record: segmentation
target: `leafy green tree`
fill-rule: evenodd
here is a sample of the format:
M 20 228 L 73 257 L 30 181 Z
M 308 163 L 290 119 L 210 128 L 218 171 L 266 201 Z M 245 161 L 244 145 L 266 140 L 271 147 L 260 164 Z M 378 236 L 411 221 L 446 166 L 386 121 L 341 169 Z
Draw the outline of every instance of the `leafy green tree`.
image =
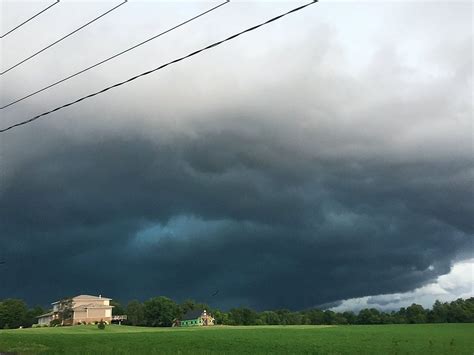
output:
M 172 300 L 166 297 L 161 296 L 159 297 L 152 298 L 144 302 L 144 307 L 145 321 L 148 326 L 169 327 L 172 325 L 174 319 L 179 316 L 180 311 L 178 305 Z
M 276 312 L 272 311 L 263 311 L 259 316 L 259 317 L 263 322 L 264 324 L 271 325 L 277 325 L 281 324 L 279 315 Z
M 40 315 L 45 313 L 46 311 L 43 307 L 39 306 L 37 306 L 30 309 L 29 309 L 27 313 L 25 322 L 24 326 L 27 327 L 31 327 L 32 325 L 37 323 L 37 319 L 36 317 Z
M 427 319 L 427 314 L 423 307 L 420 305 L 416 304 L 412 304 L 412 305 L 406 308 L 406 318 L 408 322 L 408 323 L 412 324 L 419 323 L 426 323 Z
M 348 320 L 340 313 L 335 313 L 331 324 L 342 325 L 348 324 Z
M 448 303 L 443 303 L 438 300 L 437 299 L 433 305 L 432 309 L 428 314 L 428 319 L 430 323 L 444 323 L 448 321 L 449 306 Z
M 206 310 L 210 313 L 213 314 L 216 312 L 213 312 L 207 304 L 203 303 L 199 303 L 191 299 L 187 299 L 179 305 L 179 312 L 178 316 L 180 317 L 185 314 L 189 311 L 198 310 Z
M 73 313 L 74 315 L 73 306 L 73 302 L 72 298 L 65 298 L 61 300 L 60 301 L 58 305 L 58 318 L 61 322 L 61 324 L 67 324 L 72 323 Z
M 26 304 L 24 301 L 17 299 L 6 299 L 0 302 L 0 329 L 4 329 L 7 328 L 12 329 L 17 328 L 21 326 L 25 327 L 28 322 L 28 309 Z
M 284 310 L 277 310 L 276 312 L 278 315 L 280 319 L 280 324 L 285 325 L 297 325 L 302 323 L 303 315 L 299 312 L 292 312 L 288 310 L 282 309 Z
M 127 320 L 127 324 L 133 325 L 136 326 L 140 326 L 145 325 L 146 321 L 145 320 L 145 316 L 144 305 L 137 300 L 133 300 L 128 303 L 128 304 L 126 308 Z
M 324 312 L 318 309 L 312 309 L 306 312 L 306 317 L 310 320 L 310 324 L 317 325 L 325 324 L 325 317 Z
M 474 322 L 474 298 L 470 298 L 466 300 L 458 299 L 449 303 L 448 314 L 448 322 Z
M 376 309 L 372 308 L 368 309 L 362 309 L 359 313 L 357 317 L 357 323 L 360 324 L 380 324 L 381 322 L 381 316 L 380 312 Z
M 215 319 L 215 324 L 229 324 L 229 317 L 228 313 L 220 311 L 221 310 L 214 310 L 212 314 Z
M 112 311 L 112 315 L 125 315 L 126 313 L 126 309 L 117 301 L 111 300 L 110 303 L 111 306 L 113 306 Z
M 354 312 L 350 311 L 346 311 L 342 313 L 342 316 L 346 319 L 348 324 L 355 324 L 357 319 L 357 317 Z
M 257 312 L 249 308 L 234 308 L 230 310 L 229 315 L 229 324 L 236 325 L 255 325 L 258 318 Z

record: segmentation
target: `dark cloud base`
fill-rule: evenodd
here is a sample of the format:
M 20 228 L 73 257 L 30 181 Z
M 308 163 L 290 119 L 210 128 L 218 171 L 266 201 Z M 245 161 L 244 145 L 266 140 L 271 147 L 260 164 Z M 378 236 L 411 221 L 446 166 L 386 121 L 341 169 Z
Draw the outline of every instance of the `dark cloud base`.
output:
M 408 163 L 369 159 L 331 159 L 290 149 L 264 129 L 250 135 L 238 130 L 206 128 L 192 137 L 184 135 L 161 141 L 153 141 L 131 133 L 126 139 L 106 134 L 89 140 L 44 139 L 42 149 L 26 154 L 3 149 L 4 166 L 16 166 L 5 172 L 0 192 L 0 257 L 8 262 L 0 268 L 0 297 L 21 297 L 32 303 L 47 303 L 63 296 L 79 293 L 101 293 L 124 301 L 134 298 L 144 299 L 156 295 L 166 295 L 179 300 L 190 297 L 221 307 L 247 305 L 260 309 L 281 307 L 298 309 L 354 297 L 412 290 L 449 271 L 451 264 L 461 253 L 472 252 L 472 204 L 470 182 L 457 179 L 469 166 L 469 162 L 460 160 Z M 220 296 L 211 296 L 217 288 Z

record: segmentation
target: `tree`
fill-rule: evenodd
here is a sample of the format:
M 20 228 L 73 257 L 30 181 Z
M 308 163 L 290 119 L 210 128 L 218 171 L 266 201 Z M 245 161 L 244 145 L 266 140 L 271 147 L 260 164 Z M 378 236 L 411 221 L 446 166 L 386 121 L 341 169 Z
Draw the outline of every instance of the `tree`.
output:
M 58 306 L 58 318 L 61 322 L 62 325 L 72 323 L 73 313 L 74 315 L 73 306 L 73 302 L 72 298 L 65 298 L 61 300 L 60 299 Z
M 27 327 L 31 327 L 32 325 L 37 323 L 37 319 L 36 317 L 46 312 L 44 308 L 40 306 L 37 306 L 27 311 L 26 320 L 24 326 Z
M 221 310 L 215 310 L 212 314 L 215 319 L 215 324 L 229 324 L 229 317 L 228 313 L 220 311 Z
M 152 298 L 144 303 L 144 311 L 146 324 L 149 326 L 170 327 L 172 324 L 174 319 L 178 316 L 180 311 L 178 305 L 172 300 L 166 297 L 158 297 Z
M 128 324 L 136 326 L 145 325 L 145 319 L 144 306 L 143 304 L 136 300 L 131 300 L 128 304 L 126 308 L 127 320 L 127 324 Z
M 181 316 L 185 314 L 189 311 L 198 310 L 206 310 L 211 313 L 208 305 L 203 303 L 199 303 L 191 299 L 188 299 L 179 305 L 179 312 L 178 316 Z
M 448 310 L 448 314 L 447 318 L 448 322 L 474 322 L 474 298 L 470 298 L 466 300 L 460 299 L 453 301 L 449 304 Z
M 113 305 L 112 311 L 112 315 L 125 315 L 126 313 L 125 309 L 119 302 L 112 300 L 111 299 L 110 304 L 112 307 Z
M 406 308 L 406 318 L 408 322 L 408 323 L 412 324 L 419 323 L 426 323 L 427 317 L 425 316 L 427 316 L 426 312 L 422 306 L 417 304 L 412 304 L 412 305 Z
M 234 325 L 255 325 L 258 317 L 257 313 L 253 310 L 249 308 L 234 308 L 230 310 L 229 315 L 229 324 Z
M 4 299 L 0 304 L 0 329 L 11 329 L 18 328 L 21 326 L 26 326 L 28 319 L 28 309 L 26 304 L 24 301 L 17 299 Z
M 281 324 L 279 315 L 276 312 L 272 311 L 265 311 L 261 313 L 259 317 L 263 322 L 264 324 L 271 325 L 277 325 Z
M 349 311 L 345 311 L 347 312 L 343 312 L 342 316 L 346 319 L 348 324 L 355 324 L 356 322 L 357 316 L 353 313 L 355 312 Z
M 429 322 L 434 323 L 444 323 L 448 321 L 449 306 L 447 303 L 443 303 L 438 300 L 437 299 L 433 305 L 432 310 L 429 312 L 428 317 Z
M 380 324 L 381 322 L 380 312 L 376 309 L 373 308 L 369 309 L 362 309 L 359 313 L 357 317 L 357 323 L 360 324 Z
M 311 324 L 316 325 L 325 324 L 325 317 L 324 312 L 318 309 L 312 309 L 308 311 L 307 310 L 306 317 L 309 319 L 310 323 Z

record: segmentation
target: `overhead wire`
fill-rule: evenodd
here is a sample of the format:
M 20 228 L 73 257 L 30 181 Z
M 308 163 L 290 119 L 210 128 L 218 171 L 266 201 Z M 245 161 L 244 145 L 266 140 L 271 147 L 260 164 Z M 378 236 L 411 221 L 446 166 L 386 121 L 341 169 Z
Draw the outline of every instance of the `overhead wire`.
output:
M 168 66 L 184 60 L 210 49 L 218 46 L 225 42 L 230 41 L 244 34 L 255 30 L 270 23 L 280 19 L 290 14 L 301 10 L 309 6 L 318 2 L 318 0 L 315 0 L 311 2 L 293 9 L 270 19 L 264 22 L 246 29 L 230 36 L 222 40 L 213 43 L 207 46 L 181 57 L 168 62 L 157 67 L 105 88 L 101 90 L 82 97 L 78 99 L 50 110 L 26 120 L 17 123 L 2 129 L 0 129 L 0 133 L 3 133 L 17 127 L 28 124 L 40 118 L 51 114 L 62 109 L 78 103 L 82 101 L 103 93 L 111 89 L 121 86 L 137 79 L 155 72 Z
M 1 76 L 8 72 L 24 63 L 33 58 L 41 53 L 57 44 L 76 33 L 93 23 L 115 10 L 129 1 L 125 0 L 124 1 L 110 9 L 83 25 L 79 27 L 73 31 L 62 37 L 31 55 L 5 70 L 0 73 Z
M 227 0 L 211 8 L 168 29 L 130 47 L 109 57 L 79 71 L 42 88 L 9 103 L 0 107 L 0 111 L 1 110 L 13 105 L 42 92 L 86 72 L 107 62 L 124 54 L 168 33 L 211 12 L 224 5 L 228 3 L 231 0 Z
M 6 36 L 24 25 L 35 18 L 49 9 L 56 5 L 61 1 L 59 0 L 48 6 L 44 9 L 34 15 L 18 25 L 5 33 L 2 35 L 0 35 L 0 39 L 4 38 Z

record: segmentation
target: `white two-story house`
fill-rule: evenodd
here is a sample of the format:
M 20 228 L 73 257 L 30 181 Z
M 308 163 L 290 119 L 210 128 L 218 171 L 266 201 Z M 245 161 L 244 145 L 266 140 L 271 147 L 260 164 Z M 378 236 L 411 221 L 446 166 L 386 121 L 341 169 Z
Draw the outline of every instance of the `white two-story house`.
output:
M 102 295 L 97 296 L 85 295 L 79 295 L 71 299 L 72 317 L 64 323 L 71 324 L 77 324 L 98 322 L 102 320 L 110 323 L 112 319 L 112 307 L 110 304 L 111 299 L 100 296 Z M 59 318 L 59 314 L 62 304 L 66 301 L 62 300 L 60 301 L 52 302 L 53 309 L 48 313 L 38 316 L 38 324 L 42 325 L 47 324 L 49 325 L 52 320 Z

